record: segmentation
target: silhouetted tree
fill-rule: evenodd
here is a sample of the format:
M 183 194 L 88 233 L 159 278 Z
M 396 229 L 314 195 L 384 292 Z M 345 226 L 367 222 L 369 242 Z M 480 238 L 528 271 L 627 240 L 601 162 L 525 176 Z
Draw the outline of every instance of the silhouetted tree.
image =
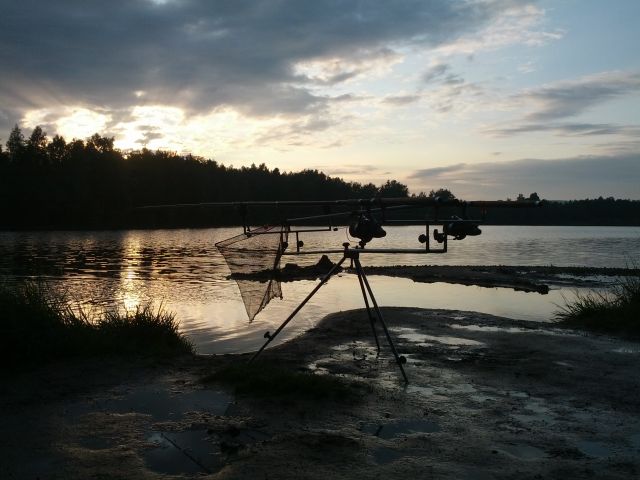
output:
M 26 157 L 30 166 L 42 166 L 48 163 L 47 147 L 48 143 L 46 132 L 44 132 L 40 126 L 36 126 L 29 137 L 26 143 Z
M 384 184 L 379 188 L 378 193 L 380 197 L 395 198 L 403 198 L 409 196 L 409 191 L 407 186 L 395 180 L 387 180 L 385 184 Z
M 440 188 L 437 190 L 431 190 L 428 195 L 428 198 L 433 198 L 437 197 L 443 200 L 455 200 L 456 198 L 455 196 L 449 189 L 445 188 Z
M 21 156 L 24 152 L 26 146 L 24 136 L 21 130 L 17 124 L 16 124 L 10 133 L 6 145 L 11 161 L 15 162 L 19 160 Z
M 55 135 L 51 141 L 47 145 L 46 149 L 49 160 L 52 165 L 58 165 L 62 163 L 65 157 L 67 149 L 67 144 L 64 138 L 59 135 Z

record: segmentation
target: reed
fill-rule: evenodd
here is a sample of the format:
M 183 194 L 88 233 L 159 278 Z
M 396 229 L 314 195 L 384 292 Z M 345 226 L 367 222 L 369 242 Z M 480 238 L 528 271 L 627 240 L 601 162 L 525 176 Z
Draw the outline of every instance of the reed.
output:
M 616 284 L 609 291 L 603 292 L 576 293 L 575 298 L 569 301 L 555 313 L 555 317 L 564 325 L 571 327 L 577 327 L 599 332 L 620 335 L 635 338 L 640 338 L 640 277 L 636 276 L 620 277 Z
M 74 306 L 64 293 L 55 290 L 45 283 L 37 282 L 26 282 L 16 285 L 0 284 L 0 356 L 5 366 L 11 364 L 29 364 L 52 360 L 83 356 L 127 355 L 150 356 L 168 356 L 193 353 L 193 346 L 179 331 L 175 316 L 160 307 L 156 309 L 151 304 L 137 307 L 134 311 L 107 309 L 90 314 Z

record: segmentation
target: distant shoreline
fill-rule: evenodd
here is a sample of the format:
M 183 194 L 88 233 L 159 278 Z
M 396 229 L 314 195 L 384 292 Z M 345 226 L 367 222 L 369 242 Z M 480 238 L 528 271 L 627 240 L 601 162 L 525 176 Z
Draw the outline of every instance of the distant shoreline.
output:
M 41 228 L 35 227 L 13 228 L 0 226 L 0 232 L 6 233 L 15 232 L 75 232 L 141 230 L 145 231 L 154 230 L 203 230 L 215 228 L 242 228 L 242 224 L 212 224 L 210 225 L 187 225 L 165 226 L 113 226 L 95 227 L 91 226 L 83 227 L 63 227 Z M 621 227 L 640 228 L 640 222 L 630 224 L 616 223 L 612 224 L 598 223 L 577 223 L 573 224 L 549 223 L 542 224 L 534 223 L 495 223 L 481 222 L 479 226 L 512 226 L 516 227 L 520 226 L 529 227 Z M 392 226 L 415 226 L 415 224 L 397 222 Z M 346 225 L 333 225 L 339 228 L 346 227 Z M 254 227 L 265 224 L 256 223 L 251 226 Z M 275 225 L 279 222 L 273 222 L 266 225 Z

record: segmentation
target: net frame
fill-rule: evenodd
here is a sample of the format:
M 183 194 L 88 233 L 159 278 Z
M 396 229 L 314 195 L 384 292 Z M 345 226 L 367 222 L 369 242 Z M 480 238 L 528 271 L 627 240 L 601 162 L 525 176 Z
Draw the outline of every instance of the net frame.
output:
M 236 281 L 250 322 L 264 309 L 273 298 L 282 298 L 282 289 L 277 273 L 280 267 L 281 258 L 287 245 L 288 233 L 288 228 L 282 226 L 269 225 L 247 230 L 239 235 L 218 242 L 214 245 L 222 255 L 231 272 L 231 278 Z

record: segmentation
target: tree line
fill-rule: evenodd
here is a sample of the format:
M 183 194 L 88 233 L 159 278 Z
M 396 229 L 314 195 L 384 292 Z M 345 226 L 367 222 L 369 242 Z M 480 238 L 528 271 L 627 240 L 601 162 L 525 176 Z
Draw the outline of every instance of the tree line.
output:
M 160 226 L 199 226 L 238 222 L 238 213 L 226 209 L 214 210 L 190 209 L 155 211 L 137 210 L 141 206 L 149 205 L 262 200 L 328 200 L 345 198 L 404 197 L 410 195 L 407 186 L 391 179 L 379 187 L 371 183 L 348 182 L 311 169 L 294 172 L 281 172 L 278 168 L 270 169 L 264 164 L 237 168 L 189 154 L 183 155 L 172 152 L 146 149 L 124 152 L 114 147 L 114 138 L 96 134 L 84 140 L 66 141 L 60 134 L 49 139 L 41 127 L 36 127 L 27 138 L 16 125 L 9 135 L 5 149 L 0 148 L 0 229 L 44 228 L 110 228 Z
M 4 149 L 0 144 L 0 229 L 93 229 L 116 228 L 189 227 L 237 224 L 241 218 L 236 210 L 225 208 L 174 208 L 151 210 L 137 208 L 147 205 L 269 200 L 326 200 L 380 197 L 410 197 L 407 185 L 391 179 L 379 186 L 369 183 L 350 182 L 310 169 L 294 172 L 281 172 L 278 168 L 270 169 L 264 164 L 237 168 L 189 154 L 147 149 L 125 152 L 114 147 L 114 138 L 97 134 L 85 139 L 66 140 L 59 134 L 50 139 L 40 126 L 35 128 L 27 138 L 16 124 L 10 133 Z M 640 201 L 601 198 L 566 202 L 550 202 L 544 209 L 501 209 L 488 212 L 487 222 L 499 224 L 551 224 L 640 225 Z M 273 217 L 273 209 L 262 211 L 255 209 L 250 217 L 256 224 Z M 276 214 L 288 217 L 319 213 L 293 209 L 280 209 Z M 456 198 L 450 190 L 442 188 L 417 195 Z M 516 200 L 540 200 L 535 192 L 526 197 L 521 193 Z M 481 212 L 470 211 L 469 215 L 478 216 Z M 453 210 L 442 214 L 459 214 Z

